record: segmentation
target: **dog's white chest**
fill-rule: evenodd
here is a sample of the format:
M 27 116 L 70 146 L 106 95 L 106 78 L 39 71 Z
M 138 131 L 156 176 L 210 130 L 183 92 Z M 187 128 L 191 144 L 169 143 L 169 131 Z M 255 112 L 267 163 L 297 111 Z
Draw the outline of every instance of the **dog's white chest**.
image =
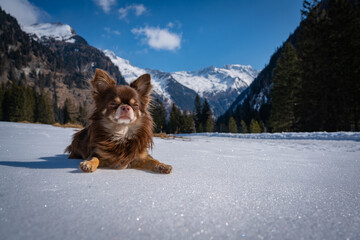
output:
M 115 130 L 117 131 L 114 131 L 112 138 L 114 141 L 118 141 L 122 140 L 127 137 L 128 137 L 129 129 L 129 127 L 128 126 L 125 126 L 121 127 L 122 128 Z

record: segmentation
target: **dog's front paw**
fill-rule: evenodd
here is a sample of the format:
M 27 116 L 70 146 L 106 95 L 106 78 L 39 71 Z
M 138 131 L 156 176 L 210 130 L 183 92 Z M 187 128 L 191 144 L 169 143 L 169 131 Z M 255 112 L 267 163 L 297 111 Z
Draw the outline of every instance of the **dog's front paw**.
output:
M 84 161 L 80 163 L 79 168 L 84 172 L 94 172 L 97 168 L 97 166 L 90 161 Z
M 172 166 L 170 165 L 163 164 L 159 164 L 155 166 L 155 172 L 166 174 L 167 174 L 171 173 L 172 169 Z

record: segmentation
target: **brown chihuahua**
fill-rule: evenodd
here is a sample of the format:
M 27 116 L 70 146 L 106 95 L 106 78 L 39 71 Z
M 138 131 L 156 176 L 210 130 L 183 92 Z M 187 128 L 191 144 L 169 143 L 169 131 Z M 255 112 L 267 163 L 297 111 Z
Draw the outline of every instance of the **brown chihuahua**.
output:
M 136 168 L 155 172 L 169 174 L 172 170 L 172 166 L 164 164 L 156 160 L 149 155 L 147 149 L 152 147 L 153 123 L 148 107 L 150 100 L 150 93 L 152 88 L 150 74 L 144 74 L 128 86 L 122 85 L 117 86 L 114 80 L 104 70 L 96 69 L 94 78 L 91 82 L 93 89 L 92 93 L 95 103 L 95 109 L 90 118 L 90 124 L 85 128 L 75 134 L 72 143 L 67 147 L 65 151 L 70 153 L 69 158 L 81 158 L 85 160 L 80 163 L 80 169 L 85 172 L 93 172 L 99 167 L 105 167 L 117 169 L 132 168 Z

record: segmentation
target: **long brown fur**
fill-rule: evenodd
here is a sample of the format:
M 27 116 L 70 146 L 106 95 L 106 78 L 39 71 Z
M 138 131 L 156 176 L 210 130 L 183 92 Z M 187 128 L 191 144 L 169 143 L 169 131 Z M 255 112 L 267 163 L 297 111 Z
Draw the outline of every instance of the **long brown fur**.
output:
M 147 170 L 160 173 L 170 173 L 172 170 L 172 166 L 161 163 L 149 155 L 147 149 L 152 147 L 153 143 L 152 139 L 153 135 L 153 123 L 148 107 L 150 100 L 150 93 L 152 88 L 149 74 L 144 74 L 128 86 L 116 86 L 115 82 L 107 73 L 100 69 L 96 69 L 94 78 L 91 82 L 93 89 L 93 96 L 95 103 L 95 109 L 90 118 L 90 124 L 85 128 L 74 134 L 72 143 L 67 147 L 65 151 L 70 153 L 69 158 L 81 158 L 85 160 L 78 166 L 85 172 L 93 172 L 99 167 L 105 167 L 118 169 L 131 168 L 135 168 Z M 134 121 L 127 123 L 119 123 L 113 120 L 115 115 L 115 111 L 122 106 L 129 106 L 134 114 Z

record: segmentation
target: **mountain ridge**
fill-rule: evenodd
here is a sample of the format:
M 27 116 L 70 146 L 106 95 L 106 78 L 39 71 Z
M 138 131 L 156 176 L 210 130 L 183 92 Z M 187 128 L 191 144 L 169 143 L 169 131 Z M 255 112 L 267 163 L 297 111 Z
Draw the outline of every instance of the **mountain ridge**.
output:
M 61 41 L 56 40 L 56 36 L 48 37 L 43 36 L 48 34 L 36 35 L 32 35 L 22 30 L 15 18 L 8 14 L 0 8 L 0 82 L 5 84 L 8 82 L 29 86 L 35 88 L 37 92 L 43 91 L 47 93 L 54 106 L 55 116 L 56 121 L 62 122 L 63 118 L 62 113 L 66 100 L 70 100 L 74 104 L 77 109 L 85 105 L 91 107 L 92 103 L 89 80 L 93 77 L 95 68 L 101 68 L 107 71 L 116 80 L 118 84 L 126 84 L 121 74 L 118 69 L 103 52 L 89 45 L 81 36 L 77 35 L 68 25 L 59 24 L 55 24 L 48 25 L 54 27 L 65 26 L 71 35 L 62 35 L 66 38 Z M 31 27 L 36 28 L 35 24 Z M 66 40 L 72 40 L 67 43 Z M 44 25 L 37 25 L 39 27 Z
M 34 25 L 20 27 L 22 34 L 26 34 L 30 45 L 43 46 L 40 54 L 52 57 L 45 64 L 41 58 L 24 60 L 23 66 L 13 68 L 17 75 L 24 75 L 23 80 L 28 84 L 42 88 L 50 92 L 58 107 L 63 107 L 65 101 L 68 97 L 79 106 L 92 101 L 88 92 L 90 88 L 89 81 L 93 76 L 95 68 L 100 68 L 108 71 L 119 84 L 128 84 L 142 74 L 151 73 L 153 81 L 153 98 L 161 100 L 169 111 L 173 102 L 183 110 L 194 110 L 194 101 L 197 94 L 203 99 L 207 99 L 213 111 L 214 116 L 217 117 L 223 113 L 240 93 L 247 88 L 258 72 L 249 65 L 229 64 L 219 67 L 211 66 L 195 71 L 179 71 L 170 73 L 147 68 L 143 69 L 132 65 L 128 60 L 120 58 L 110 51 L 98 49 L 88 44 L 86 40 L 77 34 L 70 25 L 59 23 L 39 23 Z M 38 79 L 44 75 L 47 79 L 44 84 Z M 29 72 L 36 72 L 33 77 Z M 7 77 L 1 80 L 6 82 Z
M 195 97 L 197 94 L 202 98 L 207 99 L 213 110 L 215 117 L 219 116 L 227 109 L 238 94 L 245 90 L 257 75 L 258 71 L 253 68 L 249 65 L 232 64 L 228 64 L 222 67 L 211 66 L 195 71 L 164 72 L 160 70 L 155 70 L 147 68 L 142 69 L 133 65 L 129 61 L 118 56 L 113 52 L 109 50 L 104 50 L 105 53 L 119 69 L 128 83 L 134 80 L 143 73 L 151 73 L 154 87 L 154 92 L 164 100 L 165 98 L 165 104 L 169 108 L 173 102 L 184 110 L 193 110 Z M 192 96 L 191 99 L 180 99 L 181 96 L 175 92 L 176 88 L 172 87 L 169 88 L 170 80 L 172 84 L 182 85 L 188 96 Z M 168 89 L 173 89 L 174 91 L 170 93 Z

